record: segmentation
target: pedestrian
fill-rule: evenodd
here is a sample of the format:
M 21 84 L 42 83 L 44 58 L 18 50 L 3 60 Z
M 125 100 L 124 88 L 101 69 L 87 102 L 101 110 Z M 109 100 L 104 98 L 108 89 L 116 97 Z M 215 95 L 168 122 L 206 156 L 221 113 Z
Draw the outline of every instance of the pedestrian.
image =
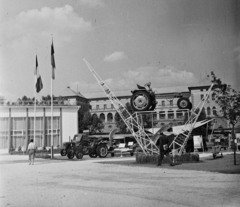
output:
M 33 141 L 35 140 L 31 139 L 29 144 L 28 147 L 29 161 L 29 165 L 32 165 L 30 164 L 34 165 L 35 151 L 35 145 Z
M 159 146 L 160 154 L 159 154 L 157 166 L 161 166 L 163 158 L 164 158 L 165 155 L 166 157 L 169 161 L 171 166 L 174 166 L 174 164 L 171 158 L 170 157 L 171 148 L 169 147 L 172 142 L 174 138 L 174 135 L 172 134 L 168 136 L 163 134 L 164 133 L 161 133 L 159 139 Z M 168 130 L 171 131 L 171 130 L 172 129 Z

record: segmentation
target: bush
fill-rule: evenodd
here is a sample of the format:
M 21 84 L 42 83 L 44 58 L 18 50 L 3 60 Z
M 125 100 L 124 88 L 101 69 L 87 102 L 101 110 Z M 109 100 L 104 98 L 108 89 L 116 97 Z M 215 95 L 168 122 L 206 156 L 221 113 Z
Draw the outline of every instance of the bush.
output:
M 136 162 L 140 164 L 145 163 L 153 164 L 157 164 L 158 162 L 158 155 L 146 155 L 143 153 L 139 153 L 139 151 L 136 155 Z M 174 158 L 174 161 L 177 163 L 197 162 L 199 161 L 199 154 L 192 154 L 188 153 L 190 154 L 183 154 L 179 156 L 177 154 Z M 162 163 L 163 164 L 170 164 L 168 159 L 165 157 L 164 156 Z M 173 160 L 173 156 L 170 156 L 170 159 Z

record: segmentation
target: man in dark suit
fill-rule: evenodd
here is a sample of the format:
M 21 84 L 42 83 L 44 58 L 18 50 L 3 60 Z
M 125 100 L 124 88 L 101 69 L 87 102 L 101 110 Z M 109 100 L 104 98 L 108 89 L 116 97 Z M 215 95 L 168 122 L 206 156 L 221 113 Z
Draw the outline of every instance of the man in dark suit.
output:
M 171 159 L 169 153 L 171 152 L 171 148 L 169 147 L 172 142 L 173 141 L 175 136 L 173 134 L 167 135 L 163 135 L 165 134 L 161 133 L 159 138 L 158 143 L 160 151 L 160 156 L 159 154 L 157 166 L 161 166 L 163 158 L 164 158 L 165 155 L 169 161 L 171 166 L 174 166 L 174 164 Z M 167 131 L 172 132 L 172 128 Z

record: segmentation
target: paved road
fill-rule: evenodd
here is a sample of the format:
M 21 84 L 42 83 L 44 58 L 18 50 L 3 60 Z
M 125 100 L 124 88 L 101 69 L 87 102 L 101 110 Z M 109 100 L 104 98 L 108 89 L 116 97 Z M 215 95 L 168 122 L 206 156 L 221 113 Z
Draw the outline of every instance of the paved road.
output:
M 89 207 L 123 207 L 134 206 L 142 207 L 169 206 L 209 207 L 230 206 L 235 207 L 239 206 L 240 200 L 240 174 L 224 174 L 199 171 L 192 171 L 157 168 L 123 166 L 103 163 L 99 163 L 99 161 L 130 159 L 134 159 L 133 157 L 121 158 L 91 159 L 86 156 L 81 160 L 70 161 L 66 159 L 46 160 L 48 159 L 36 159 L 35 165 L 28 165 L 27 156 L 0 155 L 0 206 L 20 207 L 22 206 L 26 207 L 31 206 L 37 207 L 41 206 L 58 207 L 78 206 Z

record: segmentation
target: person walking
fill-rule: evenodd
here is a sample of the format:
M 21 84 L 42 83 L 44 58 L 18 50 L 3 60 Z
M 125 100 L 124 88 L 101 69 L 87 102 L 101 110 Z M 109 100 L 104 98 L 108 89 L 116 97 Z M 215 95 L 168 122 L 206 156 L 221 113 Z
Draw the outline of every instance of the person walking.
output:
M 164 133 L 161 133 L 158 141 L 160 143 L 158 143 L 160 151 L 160 153 L 158 157 L 158 161 L 157 166 L 161 166 L 161 165 L 164 157 L 165 155 L 168 160 L 170 164 L 170 166 L 174 166 L 174 164 L 170 157 L 171 148 L 169 147 L 172 142 L 174 139 L 174 135 L 172 134 L 168 136 L 163 134 Z M 167 131 L 171 132 L 173 130 L 171 129 Z
M 30 164 L 34 165 L 35 151 L 35 145 L 33 141 L 35 140 L 31 139 L 29 144 L 28 147 L 29 161 L 29 165 L 32 165 Z

